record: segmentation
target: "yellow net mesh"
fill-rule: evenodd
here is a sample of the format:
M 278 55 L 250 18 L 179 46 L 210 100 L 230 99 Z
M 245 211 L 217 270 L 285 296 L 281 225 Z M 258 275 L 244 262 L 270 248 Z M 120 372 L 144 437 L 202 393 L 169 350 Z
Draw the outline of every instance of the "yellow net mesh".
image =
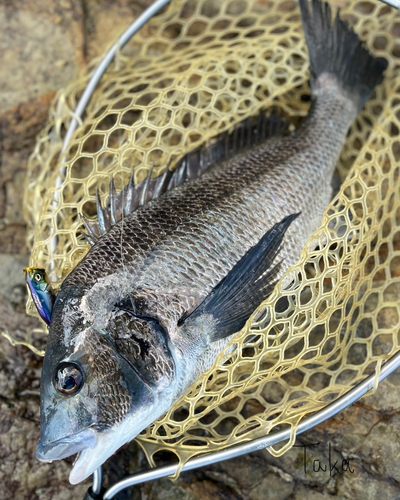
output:
M 389 67 L 384 82 L 359 116 L 348 137 L 338 169 L 344 184 L 326 212 L 323 223 L 292 272 L 294 280 L 287 290 L 278 285 L 271 297 L 260 306 L 228 351 L 222 354 L 214 367 L 171 410 L 137 438 L 152 464 L 160 450 L 175 452 L 181 464 L 192 456 L 216 450 L 290 426 L 293 438 L 276 453 L 282 453 L 293 444 L 297 424 L 306 415 L 325 406 L 375 370 L 399 348 L 400 238 L 400 141 L 400 78 L 395 77 L 400 61 L 400 19 L 396 11 L 377 1 L 337 0 L 343 15 L 375 54 L 389 59 Z M 32 250 L 31 265 L 45 267 L 56 289 L 89 249 L 80 234 L 79 211 L 89 216 L 95 214 L 95 189 L 98 185 L 104 198 L 107 194 L 110 176 L 115 175 L 119 189 L 126 183 L 132 167 L 139 182 L 155 161 L 155 175 L 161 174 L 170 160 L 175 163 L 187 153 L 246 118 L 275 104 L 295 121 L 308 111 L 308 57 L 297 3 L 289 0 L 175 0 L 165 13 L 150 22 L 120 54 L 104 76 L 61 163 L 62 141 L 78 100 L 89 79 L 84 76 L 62 91 L 54 102 L 47 126 L 40 135 L 29 165 L 25 204 Z M 275 307 L 281 296 L 288 297 L 288 309 L 277 314 Z

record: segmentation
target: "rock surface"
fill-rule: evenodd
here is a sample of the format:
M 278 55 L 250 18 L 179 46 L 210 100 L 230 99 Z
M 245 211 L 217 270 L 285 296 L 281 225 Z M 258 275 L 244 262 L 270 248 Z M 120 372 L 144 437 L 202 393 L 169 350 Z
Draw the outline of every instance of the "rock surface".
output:
M 27 159 L 34 146 L 34 138 L 45 122 L 50 102 L 57 90 L 68 83 L 78 69 L 83 70 L 88 60 L 104 51 L 112 39 L 136 17 L 151 1 L 107 0 L 43 0 L 39 3 L 16 0 L 0 5 L 0 49 L 4 53 L 0 80 L 1 126 L 0 203 L 0 273 L 3 278 L 0 301 L 0 333 L 5 331 L 20 340 L 30 333 L 33 342 L 40 350 L 45 348 L 43 326 L 37 319 L 26 316 L 24 308 L 26 290 L 22 270 L 28 263 L 28 249 L 25 243 L 25 225 L 22 215 L 22 186 Z M 322 425 L 298 437 L 297 446 L 281 457 L 275 458 L 265 450 L 181 475 L 177 482 L 164 479 L 142 485 L 119 494 L 116 499 L 179 500 L 243 499 L 250 500 L 323 500 L 331 498 L 357 500 L 400 499 L 400 373 L 395 373 L 380 385 L 376 393 L 362 400 Z M 39 436 L 39 388 L 41 359 L 24 347 L 14 347 L 0 334 L 0 498 L 24 500 L 78 500 L 83 498 L 91 480 L 75 487 L 68 484 L 71 460 L 44 465 L 35 459 L 35 449 Z M 144 454 L 135 443 L 131 443 L 108 462 L 104 468 L 106 487 L 139 470 L 147 468 Z M 307 445 L 305 462 L 303 445 Z

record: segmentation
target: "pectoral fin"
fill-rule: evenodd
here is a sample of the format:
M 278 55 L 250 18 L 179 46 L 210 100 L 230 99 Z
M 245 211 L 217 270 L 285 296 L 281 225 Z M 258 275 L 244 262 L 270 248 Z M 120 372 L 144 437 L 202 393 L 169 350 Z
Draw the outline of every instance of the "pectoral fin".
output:
M 203 315 L 212 316 L 216 322 L 215 332 L 211 334 L 209 341 L 213 342 L 231 335 L 240 330 L 260 303 L 268 297 L 276 284 L 280 266 L 280 262 L 273 265 L 279 252 L 280 246 L 287 229 L 300 213 L 288 216 L 271 228 L 256 245 L 252 247 L 232 269 L 228 275 L 220 282 L 199 306 L 191 313 L 182 317 L 177 325 L 190 324 Z

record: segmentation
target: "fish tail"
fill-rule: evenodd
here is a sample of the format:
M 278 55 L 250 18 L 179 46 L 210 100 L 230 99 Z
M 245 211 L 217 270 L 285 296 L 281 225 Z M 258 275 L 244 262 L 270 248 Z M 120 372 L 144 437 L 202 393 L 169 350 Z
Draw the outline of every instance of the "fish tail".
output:
M 311 68 L 311 90 L 314 95 L 323 84 L 322 74 L 329 74 L 334 76 L 342 90 L 356 105 L 358 110 L 362 108 L 375 88 L 383 80 L 383 74 L 388 64 L 385 59 L 372 56 L 351 28 L 344 22 L 339 19 L 339 11 L 333 24 L 331 8 L 328 4 L 319 0 L 312 0 L 312 9 L 310 9 L 308 0 L 299 0 L 302 18 L 309 52 Z

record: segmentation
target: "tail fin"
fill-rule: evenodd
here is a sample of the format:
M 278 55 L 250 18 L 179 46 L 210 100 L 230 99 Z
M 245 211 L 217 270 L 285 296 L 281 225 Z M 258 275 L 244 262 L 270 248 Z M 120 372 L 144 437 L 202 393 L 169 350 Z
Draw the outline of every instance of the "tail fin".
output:
M 314 89 L 317 78 L 324 73 L 333 74 L 337 79 L 340 86 L 356 103 L 360 110 L 377 85 L 382 81 L 384 72 L 388 64 L 384 58 L 376 58 L 369 53 L 352 29 L 344 22 L 339 19 L 339 11 L 333 25 L 331 9 L 328 4 L 319 0 L 312 0 L 312 12 L 309 8 L 308 0 L 299 0 L 303 23 L 310 57 L 311 71 L 311 88 Z

